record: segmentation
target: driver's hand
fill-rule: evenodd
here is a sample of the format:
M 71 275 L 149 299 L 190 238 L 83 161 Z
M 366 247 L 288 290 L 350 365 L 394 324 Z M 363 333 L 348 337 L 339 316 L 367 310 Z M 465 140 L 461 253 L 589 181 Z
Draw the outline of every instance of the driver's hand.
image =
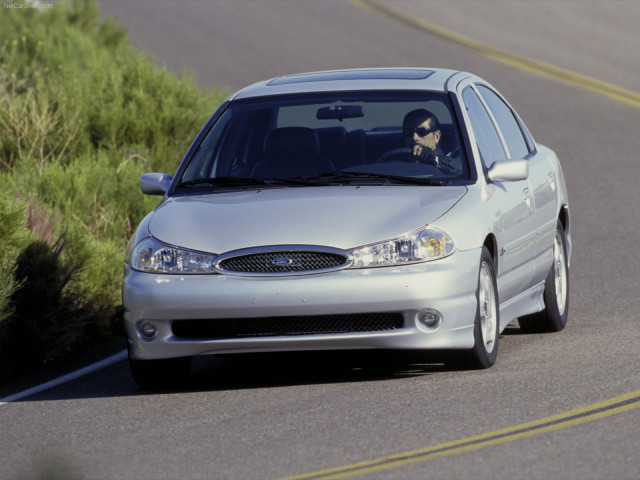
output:
M 431 165 L 438 166 L 438 162 L 433 150 L 427 147 L 417 144 L 413 144 L 411 151 L 411 161 L 418 163 L 430 164 Z

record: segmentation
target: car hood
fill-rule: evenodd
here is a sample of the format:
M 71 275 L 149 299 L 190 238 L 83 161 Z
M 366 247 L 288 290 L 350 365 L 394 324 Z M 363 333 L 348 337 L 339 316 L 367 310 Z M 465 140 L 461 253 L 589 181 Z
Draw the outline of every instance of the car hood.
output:
M 468 190 L 463 186 L 414 186 L 385 186 L 357 187 L 343 186 L 338 187 L 289 188 L 268 190 L 254 190 L 230 193 L 206 194 L 169 198 L 154 211 L 149 220 L 149 233 L 162 242 L 181 247 L 218 254 L 242 248 L 271 245 L 319 245 L 347 249 L 392 238 L 432 222 L 449 210 Z

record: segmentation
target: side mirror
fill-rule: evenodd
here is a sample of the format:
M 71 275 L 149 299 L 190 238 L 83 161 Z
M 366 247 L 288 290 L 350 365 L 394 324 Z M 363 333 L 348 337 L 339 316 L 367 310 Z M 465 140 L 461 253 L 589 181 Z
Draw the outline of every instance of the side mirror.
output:
M 505 160 L 503 161 L 498 161 L 492 164 L 488 171 L 488 177 L 493 182 L 505 182 L 526 180 L 529 175 L 529 163 L 525 160 Z
M 172 180 L 172 176 L 165 173 L 148 173 L 142 175 L 140 179 L 140 188 L 143 193 L 149 195 L 160 195 L 164 196 L 168 190 Z

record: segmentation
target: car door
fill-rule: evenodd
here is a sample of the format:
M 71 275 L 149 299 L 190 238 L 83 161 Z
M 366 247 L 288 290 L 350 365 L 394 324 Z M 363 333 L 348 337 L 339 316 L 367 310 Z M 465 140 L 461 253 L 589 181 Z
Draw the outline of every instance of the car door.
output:
M 499 242 L 498 285 L 501 303 L 508 301 L 532 286 L 535 268 L 534 263 L 536 237 L 535 228 L 535 207 L 532 186 L 527 178 L 526 180 L 493 183 L 488 186 L 492 196 L 490 205 L 495 209 L 496 223 L 496 234 Z M 480 97 L 474 85 L 469 85 L 462 90 L 462 97 L 485 171 L 495 162 L 509 159 L 509 152 L 493 117 L 489 112 L 485 103 Z
M 527 159 L 529 166 L 529 180 L 535 213 L 536 242 L 535 246 L 534 271 L 534 284 L 544 281 L 552 261 L 552 251 L 554 234 L 557 220 L 557 179 L 552 162 L 547 153 L 538 151 L 526 127 L 507 102 L 493 90 L 485 85 L 476 85 L 478 91 L 492 113 L 509 151 L 509 159 Z

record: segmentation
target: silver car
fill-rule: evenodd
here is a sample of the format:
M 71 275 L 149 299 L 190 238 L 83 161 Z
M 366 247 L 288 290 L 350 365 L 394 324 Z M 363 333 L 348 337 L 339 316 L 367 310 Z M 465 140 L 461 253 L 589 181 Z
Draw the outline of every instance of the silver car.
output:
M 143 175 L 140 182 L 143 193 L 164 196 L 161 202 L 139 225 L 126 250 L 123 296 L 130 364 L 134 379 L 143 387 L 159 386 L 186 376 L 193 356 L 253 352 L 388 349 L 448 352 L 445 358 L 461 368 L 489 368 L 496 360 L 500 332 L 517 318 L 521 329 L 531 332 L 559 331 L 567 324 L 571 244 L 569 207 L 564 177 L 555 152 L 535 141 L 516 112 L 491 84 L 469 73 L 437 69 L 357 69 L 285 76 L 255 84 L 234 94 L 220 106 L 195 139 L 175 175 L 152 173 Z

